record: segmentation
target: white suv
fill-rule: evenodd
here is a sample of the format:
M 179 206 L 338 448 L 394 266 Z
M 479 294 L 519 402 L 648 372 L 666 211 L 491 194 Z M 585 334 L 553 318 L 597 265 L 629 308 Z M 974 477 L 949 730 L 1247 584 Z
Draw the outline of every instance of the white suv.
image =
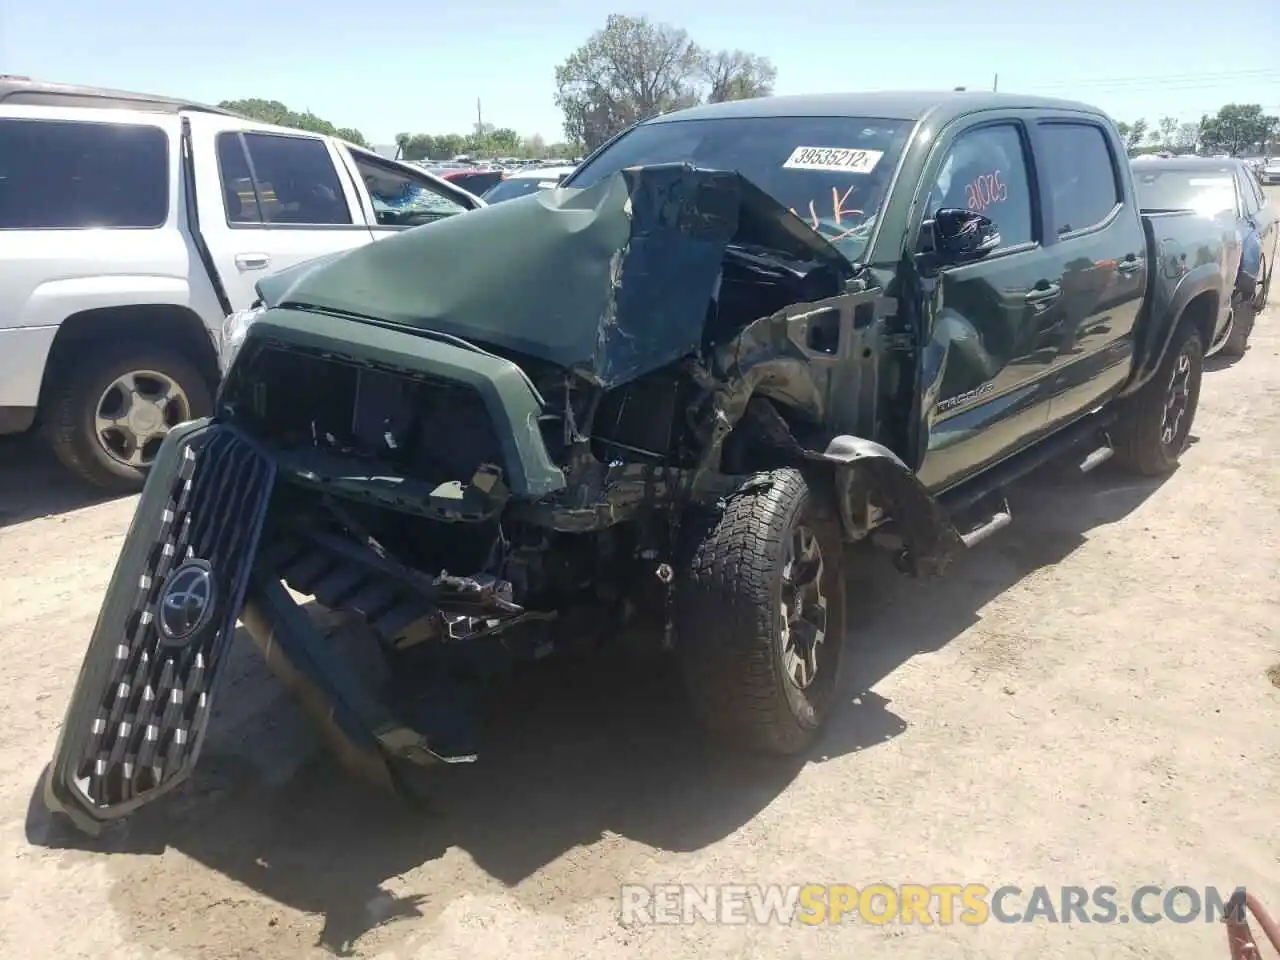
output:
M 257 123 L 214 108 L 148 96 L 0 77 L 0 435 L 40 426 L 63 464 L 100 487 L 136 490 L 170 426 L 209 413 L 218 378 L 218 340 L 225 316 L 252 305 L 255 282 L 265 274 L 483 205 L 474 195 L 424 171 L 329 137 Z

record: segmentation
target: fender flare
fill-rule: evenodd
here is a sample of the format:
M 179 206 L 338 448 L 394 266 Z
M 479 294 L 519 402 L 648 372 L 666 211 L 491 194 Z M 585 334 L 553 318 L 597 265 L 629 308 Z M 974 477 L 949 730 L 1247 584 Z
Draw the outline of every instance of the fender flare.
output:
M 1162 308 L 1153 305 L 1153 309 L 1160 309 L 1165 323 L 1140 339 L 1134 373 L 1121 392 L 1120 396 L 1128 396 L 1139 389 L 1154 376 L 1165 356 L 1175 333 L 1192 301 L 1205 294 L 1211 294 L 1216 298 L 1217 308 L 1214 319 L 1214 330 L 1217 323 L 1217 314 L 1222 308 L 1223 297 L 1230 297 L 1230 292 L 1225 289 L 1216 264 L 1206 264 L 1189 273 L 1178 285 L 1168 304 Z
M 901 458 L 887 447 L 867 439 L 851 435 L 838 435 L 830 439 L 822 453 L 806 451 L 806 460 L 832 464 L 836 503 L 846 540 L 857 540 L 865 537 L 884 520 L 891 519 L 905 546 L 899 565 L 914 576 L 941 574 L 962 542 L 958 533 L 940 505 Z

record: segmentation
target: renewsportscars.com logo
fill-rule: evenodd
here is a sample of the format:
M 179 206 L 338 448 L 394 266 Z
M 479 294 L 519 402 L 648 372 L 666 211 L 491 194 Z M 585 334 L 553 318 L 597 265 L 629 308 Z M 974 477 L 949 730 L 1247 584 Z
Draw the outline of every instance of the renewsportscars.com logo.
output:
M 679 884 L 624 886 L 621 891 L 620 922 L 625 925 L 739 924 L 812 926 L 845 923 L 936 925 L 1002 923 L 1054 923 L 1077 924 L 1221 922 L 1227 916 L 1231 896 L 1244 888 L 1223 892 L 1214 887 L 1142 885 L 1125 895 L 1115 886 L 999 886 L 953 883 L 892 885 L 879 883 L 860 887 L 842 884 L 774 885 L 742 884 L 701 885 Z M 1231 909 L 1243 911 L 1243 895 Z

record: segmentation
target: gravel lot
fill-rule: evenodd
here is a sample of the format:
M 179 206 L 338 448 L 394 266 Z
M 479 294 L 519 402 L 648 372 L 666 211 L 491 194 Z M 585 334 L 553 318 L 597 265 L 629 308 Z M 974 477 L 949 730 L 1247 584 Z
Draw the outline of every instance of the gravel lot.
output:
M 337 772 L 310 728 L 241 642 L 194 783 L 93 845 L 55 829 L 33 798 L 135 501 L 92 502 L 25 441 L 0 444 L 0 953 L 17 957 L 484 957 L 1120 957 L 1226 956 L 1220 924 L 765 927 L 705 925 L 624 929 L 618 922 L 619 884 L 681 882 L 1070 884 L 1248 886 L 1280 913 L 1280 691 L 1267 672 L 1280 661 L 1280 308 L 1258 321 L 1250 353 L 1232 367 L 1210 361 L 1192 445 L 1178 471 L 1162 483 L 1137 483 L 1105 467 L 1080 481 L 1049 469 L 1021 486 L 1012 501 L 1015 524 L 961 559 L 941 583 L 912 583 L 881 563 L 853 572 L 855 617 L 845 703 L 815 757 L 787 769 L 713 755 L 695 734 L 669 677 L 603 667 L 590 675 L 536 672 L 501 690 L 479 764 L 442 775 L 430 813 L 412 813 Z

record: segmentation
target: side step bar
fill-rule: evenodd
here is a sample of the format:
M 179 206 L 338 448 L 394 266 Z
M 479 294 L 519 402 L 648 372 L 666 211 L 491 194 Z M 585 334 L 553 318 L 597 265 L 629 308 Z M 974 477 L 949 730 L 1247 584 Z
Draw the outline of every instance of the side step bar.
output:
M 999 492 L 999 505 L 972 529 L 960 533 L 960 540 L 970 549 L 1011 524 L 1012 514 L 1007 498 L 1003 494 L 1003 485 L 994 487 L 987 485 L 971 490 L 952 500 L 954 517 L 975 507 L 986 497 Z M 998 466 L 992 473 L 998 473 L 1004 468 L 1004 476 L 1011 479 L 1024 474 L 1044 463 L 1056 453 L 1062 454 L 1085 440 L 1088 434 L 1077 434 L 1056 444 L 1046 443 L 1047 451 L 1036 451 L 1013 467 Z M 1090 472 L 1111 458 L 1116 451 L 1105 428 L 1095 428 L 1094 441 L 1098 443 L 1079 463 L 1078 468 L 1081 474 Z
M 991 516 L 969 532 L 961 534 L 961 540 L 967 548 L 971 548 L 1009 525 L 1012 521 L 1012 514 L 1006 499 L 1002 498 L 1001 505 Z
M 1104 430 L 1101 437 L 1103 444 L 1092 451 L 1078 466 L 1081 473 L 1088 473 L 1112 458 L 1115 452 L 1108 434 Z

